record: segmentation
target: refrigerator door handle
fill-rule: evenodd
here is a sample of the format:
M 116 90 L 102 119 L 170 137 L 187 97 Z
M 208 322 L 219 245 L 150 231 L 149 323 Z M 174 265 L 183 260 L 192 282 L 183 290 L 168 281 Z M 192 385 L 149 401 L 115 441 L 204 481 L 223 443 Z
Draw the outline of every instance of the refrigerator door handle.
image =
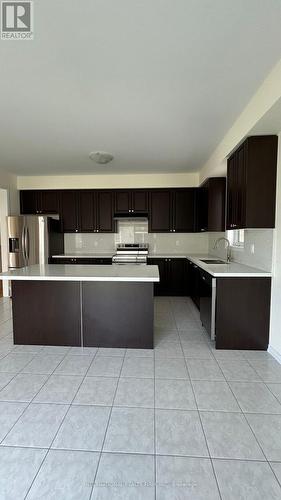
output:
M 26 259 L 26 255 L 25 238 L 25 226 L 23 226 L 22 231 L 22 250 L 24 262 L 25 264 Z
M 30 239 L 29 230 L 27 226 L 26 228 L 26 254 L 27 262 L 28 264 L 30 253 Z

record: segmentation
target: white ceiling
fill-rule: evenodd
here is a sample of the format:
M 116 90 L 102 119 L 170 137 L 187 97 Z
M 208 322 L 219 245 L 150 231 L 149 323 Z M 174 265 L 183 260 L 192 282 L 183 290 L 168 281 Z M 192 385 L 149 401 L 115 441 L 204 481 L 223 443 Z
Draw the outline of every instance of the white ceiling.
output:
M 0 41 L 0 168 L 22 175 L 86 173 L 170 172 L 195 171 L 200 168 L 271 69 L 281 57 L 281 2 L 273 0 L 87 0 L 35 0 L 35 41 Z M 106 166 L 98 166 L 87 157 L 94 150 L 104 150 L 112 153 L 116 159 Z

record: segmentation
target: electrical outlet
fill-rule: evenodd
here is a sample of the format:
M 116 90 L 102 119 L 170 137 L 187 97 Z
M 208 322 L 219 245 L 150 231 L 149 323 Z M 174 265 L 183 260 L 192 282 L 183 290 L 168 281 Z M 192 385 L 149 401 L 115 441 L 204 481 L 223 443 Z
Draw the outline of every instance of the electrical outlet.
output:
M 250 250 L 251 254 L 254 254 L 255 252 L 255 245 L 253 244 L 250 245 Z

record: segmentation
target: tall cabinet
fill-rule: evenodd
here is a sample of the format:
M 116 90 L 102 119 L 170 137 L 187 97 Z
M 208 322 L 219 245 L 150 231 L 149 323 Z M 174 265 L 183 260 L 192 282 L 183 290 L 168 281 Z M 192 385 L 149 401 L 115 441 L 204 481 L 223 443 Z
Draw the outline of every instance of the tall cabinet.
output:
M 256 136 L 248 137 L 244 143 L 234 152 L 228 160 L 227 177 L 227 229 L 260 228 L 275 228 L 275 220 L 276 186 L 277 158 L 278 137 L 273 135 L 266 136 Z

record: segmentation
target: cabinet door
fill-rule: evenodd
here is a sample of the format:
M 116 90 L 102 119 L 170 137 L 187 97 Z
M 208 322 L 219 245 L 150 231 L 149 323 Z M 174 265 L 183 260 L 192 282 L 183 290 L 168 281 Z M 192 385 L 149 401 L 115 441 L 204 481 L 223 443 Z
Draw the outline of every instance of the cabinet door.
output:
M 182 190 L 180 189 L 174 191 L 173 216 L 173 232 L 194 232 L 195 226 L 194 221 L 195 223 L 195 190 L 192 188 Z
M 208 231 L 208 190 L 207 186 L 202 186 L 196 190 L 195 197 L 195 232 L 204 232 Z
M 109 232 L 107 233 L 115 232 L 115 223 L 113 219 L 114 195 L 112 191 L 98 191 L 96 193 L 97 215 L 97 231 L 100 232 Z
M 115 192 L 115 209 L 116 213 L 129 212 L 130 209 L 131 211 L 131 194 L 130 190 L 119 190 Z
M 150 207 L 149 228 L 149 232 L 164 232 L 172 232 L 172 190 L 157 190 L 151 191 L 150 198 Z
M 93 191 L 84 190 L 79 193 L 80 198 L 79 211 L 79 216 L 80 228 L 81 232 L 94 232 L 96 228 L 96 217 L 95 196 L 95 192 Z
M 227 229 L 235 229 L 235 224 L 237 220 L 237 175 L 236 158 L 235 154 L 228 160 L 227 175 Z
M 57 190 L 40 190 L 42 191 L 38 191 L 38 209 L 40 213 L 46 214 L 59 213 L 59 195 Z
M 169 295 L 169 284 L 168 269 L 169 263 L 168 259 L 153 258 L 149 258 L 148 260 L 148 264 L 150 265 L 154 265 L 158 266 L 160 279 L 160 282 L 154 284 L 154 295 L 157 296 L 165 296 Z
M 236 219 L 234 223 L 235 228 L 244 228 L 246 220 L 245 221 L 246 213 L 245 211 L 246 207 L 246 174 L 245 153 L 245 149 L 244 145 L 235 153 L 236 157 L 236 188 L 237 192 L 236 197 L 236 201 L 237 205 L 236 210 Z
M 175 258 L 173 259 L 169 259 L 169 294 L 172 296 L 187 296 L 187 259 Z
M 76 191 L 70 191 L 66 190 L 61 192 L 61 212 L 64 232 L 79 232 L 78 210 L 79 206 L 79 193 Z
M 194 303 L 198 308 L 199 310 L 200 306 L 200 272 L 197 266 L 191 262 L 189 264 L 189 280 L 190 292 L 190 296 Z
M 208 182 L 208 231 L 219 232 L 225 231 L 225 199 L 226 183 L 226 179 L 222 177 L 218 178 L 210 178 Z
M 212 277 L 203 271 L 201 269 L 200 274 L 200 317 L 202 324 L 208 333 L 211 335 L 212 315 Z
M 20 208 L 21 214 L 34 214 L 38 213 L 38 192 L 34 190 L 25 190 L 20 192 Z
M 133 211 L 138 213 L 147 212 L 148 210 L 148 192 L 143 190 L 133 190 L 131 194 L 131 198 L 132 206 L 130 207 Z

